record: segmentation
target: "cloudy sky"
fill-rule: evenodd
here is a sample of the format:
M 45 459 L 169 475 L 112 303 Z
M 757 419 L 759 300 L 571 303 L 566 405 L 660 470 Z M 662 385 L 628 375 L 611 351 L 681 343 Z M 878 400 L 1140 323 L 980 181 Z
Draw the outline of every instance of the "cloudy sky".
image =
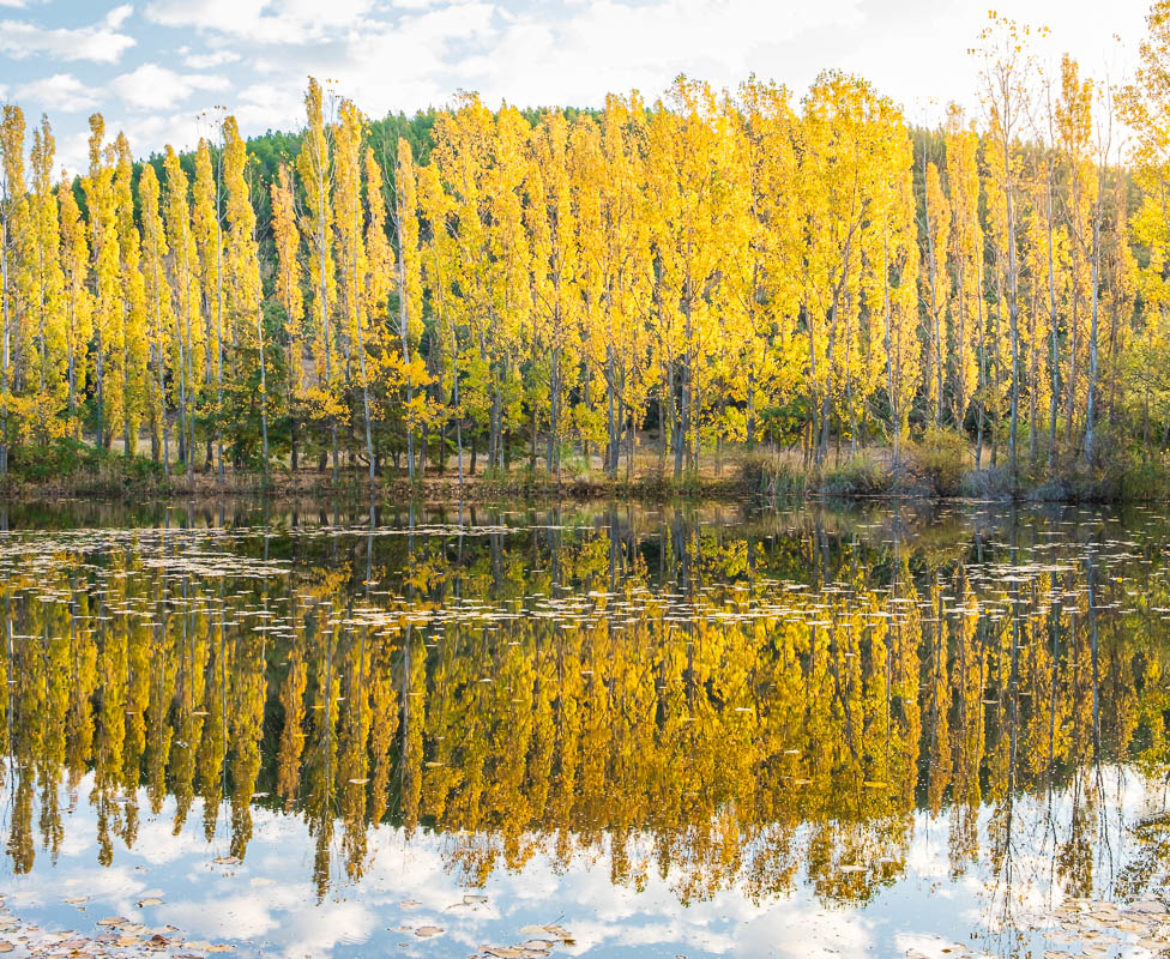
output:
M 306 75 L 333 79 L 339 94 L 351 97 L 370 115 L 445 104 L 456 90 L 478 90 L 489 103 L 597 105 L 607 92 L 637 89 L 652 99 L 680 72 L 731 87 L 750 74 L 781 81 L 800 94 L 822 68 L 835 67 L 862 74 L 903 104 L 910 120 L 932 122 L 951 99 L 975 107 L 976 63 L 966 52 L 987 19 L 988 0 L 138 0 L 0 0 L 0 99 L 20 103 L 31 121 L 47 111 L 57 132 L 60 161 L 74 170 L 85 158 L 86 118 L 96 109 L 105 113 L 108 129 L 125 129 L 135 153 L 145 156 L 168 142 L 189 147 L 199 136 L 201 111 L 222 104 L 237 115 L 245 134 L 298 125 Z M 1118 77 L 1131 69 L 1149 1 L 1003 0 L 999 14 L 1052 29 L 1044 56 L 1070 50 L 1090 72 Z

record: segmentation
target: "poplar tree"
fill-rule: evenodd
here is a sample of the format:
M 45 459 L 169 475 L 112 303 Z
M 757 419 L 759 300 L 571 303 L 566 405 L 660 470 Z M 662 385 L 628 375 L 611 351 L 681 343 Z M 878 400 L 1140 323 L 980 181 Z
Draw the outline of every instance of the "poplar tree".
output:
M 277 260 L 274 286 L 276 299 L 283 309 L 285 321 L 285 352 L 288 367 L 286 381 L 286 414 L 289 425 L 291 468 L 296 471 L 299 459 L 298 436 L 299 409 L 304 397 L 304 369 L 305 335 L 302 325 L 304 314 L 302 279 L 303 270 L 300 259 L 300 235 L 297 223 L 292 178 L 287 164 L 282 163 L 271 186 L 272 228 Z
M 89 240 L 95 297 L 93 359 L 94 371 L 96 446 L 109 449 L 113 427 L 107 407 L 107 389 L 106 372 L 118 343 L 116 339 L 121 325 L 122 293 L 120 282 L 120 256 L 113 185 L 113 166 L 104 145 L 104 121 L 100 113 L 90 116 L 89 173 L 82 181 L 86 202 L 90 235 Z
M 179 434 L 179 459 L 184 465 L 188 483 L 193 482 L 195 439 L 196 384 L 200 382 L 202 368 L 201 353 L 198 349 L 202 310 L 200 260 L 189 199 L 190 183 L 175 151 L 168 146 L 164 159 L 165 185 L 165 237 L 170 256 L 170 280 L 175 306 L 171 339 L 173 346 L 173 366 L 177 383 Z
M 256 217 L 253 209 L 247 177 L 248 156 L 234 117 L 228 116 L 223 121 L 223 176 L 226 195 L 226 219 L 228 230 L 225 240 L 226 307 L 234 343 L 254 338 L 252 345 L 256 355 L 258 383 L 254 387 L 249 383 L 249 394 L 258 397 L 260 411 L 262 468 L 267 481 L 269 467 L 267 378 L 259 252 L 259 246 L 256 236 Z M 246 366 L 237 359 L 236 384 L 246 375 Z
M 13 425 L 14 393 L 13 344 L 19 321 L 17 292 L 13 274 L 20 263 L 16 255 L 22 243 L 26 229 L 25 220 L 26 191 L 24 176 L 24 155 L 25 124 L 23 113 L 18 106 L 4 104 L 0 124 L 0 324 L 0 464 L 0 477 L 7 474 L 14 433 Z
M 60 220 L 60 261 L 63 279 L 64 319 L 66 362 L 66 412 L 63 433 L 80 442 L 82 436 L 82 425 L 78 402 L 80 390 L 85 385 L 90 353 L 90 345 L 94 335 L 93 317 L 94 303 L 89 284 L 89 250 L 86 228 L 70 182 L 64 178 L 57 188 Z
M 301 230 L 309 250 L 309 279 L 316 324 L 313 346 L 313 359 L 316 372 L 315 386 L 308 391 L 313 417 L 328 423 L 332 456 L 333 480 L 337 480 L 339 468 L 338 419 L 342 409 L 335 396 L 335 336 L 331 314 L 336 280 L 333 252 L 333 238 L 331 129 L 327 128 L 323 112 L 322 88 L 315 78 L 311 78 L 305 100 L 307 123 L 297 164 L 306 198 L 306 208 L 301 220 Z
M 215 169 L 210 142 L 204 137 L 200 139 L 196 152 L 192 210 L 192 231 L 198 256 L 203 306 L 201 339 L 203 347 L 203 375 L 199 386 L 201 413 L 214 423 L 214 429 L 207 434 L 206 466 L 210 471 L 214 459 L 218 484 L 222 487 L 224 479 L 223 444 L 223 368 L 224 362 L 223 333 L 224 317 L 223 238 L 221 214 L 221 188 Z M 216 444 L 213 458 L 212 435 Z M 214 376 L 214 399 L 212 392 L 212 376 Z
M 164 475 L 170 476 L 170 428 L 168 415 L 166 382 L 170 368 L 168 347 L 172 335 L 174 316 L 170 285 L 165 276 L 164 258 L 169 254 L 160 207 L 160 185 L 153 166 L 146 165 L 139 182 L 140 215 L 142 224 L 143 274 L 145 279 L 147 304 L 150 311 L 150 364 L 153 374 L 149 379 L 148 405 L 151 433 L 153 462 L 162 462 Z

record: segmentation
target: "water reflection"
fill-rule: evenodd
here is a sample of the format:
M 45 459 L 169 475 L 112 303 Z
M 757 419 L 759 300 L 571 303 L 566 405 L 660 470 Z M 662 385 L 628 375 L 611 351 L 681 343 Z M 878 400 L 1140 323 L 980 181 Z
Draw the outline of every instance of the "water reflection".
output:
M 69 827 L 93 828 L 101 867 L 138 845 L 141 818 L 166 814 L 175 837 L 196 825 L 207 842 L 205 859 L 227 868 L 247 861 L 257 816 L 303 821 L 312 853 L 296 852 L 320 901 L 341 885 L 359 894 L 382 828 L 404 839 L 440 835 L 444 869 L 467 889 L 540 864 L 562 873 L 604 859 L 611 883 L 636 893 L 660 881 L 686 906 L 732 890 L 757 906 L 809 889 L 819 903 L 863 906 L 911 874 L 914 837 L 925 821 L 945 830 L 947 882 L 975 873 L 1012 951 L 1027 939 L 1011 918 L 1040 880 L 1054 897 L 1136 896 L 1162 882 L 1170 852 L 1158 821 L 1167 756 L 1170 588 L 1164 566 L 1167 520 L 1150 513 L 817 511 L 749 517 L 716 508 L 651 511 L 619 506 L 514 514 L 477 510 L 395 514 L 161 510 L 148 526 L 29 529 L 40 517 L 8 517 L 0 544 L 6 697 L 1 697 L 8 861 L 17 876 L 57 860 Z M 1125 820 L 1117 804 L 1119 775 L 1143 782 L 1142 805 Z M 89 804 L 94 823 L 70 813 Z

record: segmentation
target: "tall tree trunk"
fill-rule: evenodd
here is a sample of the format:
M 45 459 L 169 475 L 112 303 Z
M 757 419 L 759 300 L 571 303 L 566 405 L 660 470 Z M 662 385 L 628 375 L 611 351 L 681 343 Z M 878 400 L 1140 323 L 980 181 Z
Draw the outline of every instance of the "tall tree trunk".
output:
M 931 221 L 929 197 L 930 193 L 926 186 L 926 155 L 924 151 L 923 156 L 923 192 L 925 209 L 924 213 L 928 260 L 928 283 L 930 296 L 929 315 L 929 333 L 931 340 L 929 355 L 932 369 L 926 372 L 933 378 L 934 404 L 934 425 L 938 428 L 941 423 L 942 399 L 942 373 L 939 312 L 937 298 L 937 283 L 933 227 Z
M 1049 473 L 1055 471 L 1059 385 L 1059 359 L 1058 320 L 1055 284 L 1054 251 L 1054 224 L 1053 197 L 1055 186 L 1053 182 L 1054 172 L 1050 164 L 1049 172 L 1046 209 L 1048 244 L 1047 255 L 1050 333 L 1051 390 L 1049 416 L 1049 442 L 1048 461 Z
M 1008 270 L 1008 297 L 1010 336 L 1012 363 L 1010 397 L 1010 420 L 1009 455 L 1013 489 L 1018 488 L 1018 438 L 1020 383 L 1020 349 L 1018 319 L 1018 284 L 1014 192 L 1010 162 L 1010 150 L 1009 137 L 1004 135 L 1004 159 L 1005 193 L 1007 220 Z
M 884 339 L 886 354 L 886 371 L 888 402 L 890 407 L 891 433 L 893 460 L 895 467 L 900 464 L 901 417 L 900 403 L 896 389 L 896 380 L 900 375 L 900 360 L 896 358 L 893 350 L 891 305 L 889 293 L 888 234 L 883 239 L 883 266 L 882 271 L 883 291 Z
M 1097 207 L 1094 213 L 1091 260 L 1091 313 L 1089 347 L 1089 361 L 1084 442 L 1084 458 L 1086 465 L 1094 466 L 1096 453 L 1094 437 L 1098 368 L 1099 308 L 1099 290 L 1100 237 L 1102 193 L 1104 188 L 1104 165 L 1102 161 Z
M 223 335 L 222 246 L 220 197 L 221 187 L 217 182 L 216 189 L 216 373 L 217 400 L 216 425 L 217 482 L 222 491 L 225 481 L 225 472 L 223 454 L 223 422 L 225 413 L 224 406 L 223 377 Z M 221 170 L 219 179 L 223 179 Z
M 608 344 L 606 362 L 607 404 L 607 440 L 605 471 L 611 479 L 616 478 L 619 450 L 619 427 L 615 415 L 615 381 L 613 350 L 612 344 Z
M 674 426 L 672 439 L 674 443 L 674 476 L 676 480 L 681 478 L 686 445 L 687 403 L 689 388 L 686 361 L 684 356 L 680 378 L 679 400 L 676 406 Z
M 104 348 L 102 332 L 98 324 L 95 333 L 95 350 L 96 356 L 95 367 L 96 445 L 100 450 L 106 448 L 104 432 Z M 8 346 L 8 333 L 6 324 L 5 330 L 4 357 L 4 370 L 5 376 L 4 389 L 7 394 Z M 4 431 L 5 447 L 7 449 L 7 421 L 5 417 Z
M 411 359 L 410 352 L 409 317 L 406 290 L 406 273 L 403 243 L 401 206 L 396 203 L 395 225 L 398 243 L 397 259 L 399 286 L 399 313 L 400 333 L 404 364 L 408 371 Z M 406 390 L 407 394 L 407 412 L 404 420 L 406 429 L 408 480 L 413 486 L 415 479 L 414 444 L 414 434 L 412 417 L 413 383 L 411 374 L 407 372 Z
M 263 311 L 258 306 L 256 320 L 259 352 L 261 417 L 263 470 L 265 483 L 267 485 L 269 477 L 268 413 L 267 408 L 265 340 L 263 326 Z
M 164 476 L 170 477 L 170 429 L 166 407 L 165 378 L 165 348 L 161 316 L 161 306 L 160 297 L 161 279 L 158 267 L 157 241 L 155 245 L 154 262 L 155 277 L 154 281 L 156 326 L 158 407 L 162 435 Z
M 11 321 L 9 296 L 8 217 L 11 209 L 10 205 L 0 226 L 0 311 L 2 311 L 2 357 L 0 357 L 0 477 L 7 475 L 9 455 L 9 422 L 8 411 L 10 380 L 11 348 Z M 99 424 L 100 422 L 100 399 L 99 401 Z

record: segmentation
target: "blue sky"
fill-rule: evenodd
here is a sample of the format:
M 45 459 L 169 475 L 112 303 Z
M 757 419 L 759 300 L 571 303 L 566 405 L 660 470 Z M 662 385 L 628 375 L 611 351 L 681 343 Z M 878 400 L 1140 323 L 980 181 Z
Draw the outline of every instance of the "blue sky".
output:
M 445 104 L 456 90 L 477 90 L 489 103 L 598 105 L 607 93 L 637 89 L 653 100 L 679 72 L 731 87 L 753 72 L 802 93 L 820 69 L 833 66 L 862 74 L 903 105 L 910 120 L 934 122 L 951 99 L 977 111 L 976 63 L 966 52 L 987 20 L 987 0 L 573 0 L 132 0 L 0 0 L 0 99 L 20 103 L 31 121 L 47 111 L 57 133 L 59 162 L 74 170 L 84 162 L 87 116 L 99 108 L 110 130 L 124 129 L 136 154 L 147 155 L 168 143 L 187 148 L 209 124 L 199 114 L 219 104 L 236 113 L 245 134 L 298 125 L 306 76 L 334 79 L 338 94 L 351 97 L 370 115 Z M 1089 72 L 1120 78 L 1131 69 L 1149 0 L 1012 0 L 999 6 L 999 14 L 1052 28 L 1042 54 L 1053 61 L 1062 49 L 1072 52 Z

